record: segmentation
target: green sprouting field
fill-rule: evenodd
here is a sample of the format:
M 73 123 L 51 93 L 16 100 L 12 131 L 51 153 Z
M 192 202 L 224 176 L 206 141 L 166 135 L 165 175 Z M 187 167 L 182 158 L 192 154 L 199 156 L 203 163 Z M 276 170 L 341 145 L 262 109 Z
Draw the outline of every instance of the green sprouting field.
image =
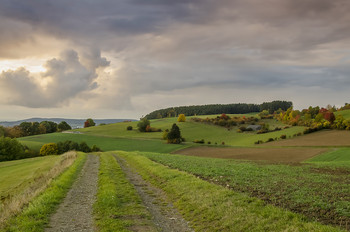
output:
M 339 111 L 335 112 L 336 117 L 337 115 L 341 115 L 346 119 L 350 119 L 350 110 L 342 110 L 344 111 Z

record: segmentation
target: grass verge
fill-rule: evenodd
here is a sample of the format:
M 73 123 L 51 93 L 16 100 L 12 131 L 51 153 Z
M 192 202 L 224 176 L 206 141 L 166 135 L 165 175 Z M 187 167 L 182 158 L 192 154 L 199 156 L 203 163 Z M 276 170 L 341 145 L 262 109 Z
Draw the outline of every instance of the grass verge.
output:
M 177 170 L 166 167 L 136 153 L 119 152 L 119 154 L 145 178 L 164 190 L 180 211 L 196 231 L 328 231 L 342 231 L 334 227 L 322 225 L 316 222 L 308 222 L 306 218 L 298 214 L 269 205 L 267 205 L 261 200 L 254 198 L 248 196 L 208 182 L 200 179 L 190 174 Z
M 65 196 L 71 186 L 77 177 L 82 168 L 84 163 L 86 160 L 86 155 L 82 153 L 79 153 L 73 164 L 54 180 L 50 183 L 46 190 L 39 195 L 30 202 L 29 205 L 24 208 L 23 211 L 14 217 L 11 217 L 8 221 L 0 231 L 5 231 L 9 232 L 14 231 L 19 231 L 23 232 L 32 231 L 44 231 L 44 226 L 48 223 L 50 214 L 57 208 L 57 206 Z
M 111 152 L 106 153 L 101 153 L 100 158 L 100 165 L 98 186 L 97 199 L 94 205 L 94 212 L 96 220 L 96 223 L 100 231 L 131 231 L 130 229 L 134 227 L 146 229 L 142 231 L 154 231 L 156 230 L 151 230 L 152 226 L 148 224 L 146 219 L 151 217 L 143 205 L 141 199 L 134 188 L 133 185 L 129 183 L 121 168 L 113 156 Z

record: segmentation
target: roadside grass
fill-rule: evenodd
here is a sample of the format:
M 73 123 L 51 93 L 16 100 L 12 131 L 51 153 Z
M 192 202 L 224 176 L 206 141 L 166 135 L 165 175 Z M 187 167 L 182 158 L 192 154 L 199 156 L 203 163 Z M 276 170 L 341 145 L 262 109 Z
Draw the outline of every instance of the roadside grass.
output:
M 1 191 L 0 214 L 0 225 L 4 223 L 10 217 L 20 212 L 23 207 L 35 197 L 45 190 L 52 180 L 73 163 L 76 158 L 76 152 L 70 152 L 59 156 L 55 156 L 41 157 L 21 160 L 4 162 L 0 163 L 0 187 Z
M 147 158 L 135 152 L 117 152 L 122 157 L 146 179 L 164 190 L 180 211 L 184 217 L 196 231 L 328 231 L 342 231 L 334 227 L 322 225 L 316 222 L 307 221 L 303 216 L 270 205 L 266 205 L 263 201 L 231 190 L 224 187 L 207 182 L 187 173 L 166 167 Z M 143 154 L 150 157 L 162 157 L 166 159 L 179 156 L 160 154 Z M 168 165 L 172 165 L 175 160 L 169 159 Z M 191 165 L 190 160 L 187 160 L 186 166 Z M 193 167 L 202 168 L 193 164 Z M 210 170 L 216 172 L 211 167 Z M 204 169 L 208 169 L 207 165 Z
M 17 231 L 25 232 L 30 231 L 44 231 L 44 227 L 49 221 L 49 217 L 52 212 L 56 209 L 58 205 L 65 196 L 71 186 L 77 177 L 81 170 L 86 159 L 86 155 L 82 153 L 79 153 L 73 164 L 60 175 L 50 183 L 46 190 L 32 200 L 19 214 L 15 216 L 10 218 L 3 226 L 0 231 L 4 231 L 8 232 Z
M 329 224 L 345 228 L 350 229 L 350 165 L 339 168 L 322 163 L 293 165 L 258 163 L 230 160 L 165 154 L 149 153 L 143 153 L 141 154 L 160 164 L 191 173 L 210 182 L 227 187 L 235 191 L 244 193 L 253 197 L 257 197 L 270 204 L 303 214 L 311 220 L 316 220 L 325 224 Z
M 142 139 L 138 139 L 136 138 L 132 139 L 128 138 L 110 137 L 103 134 L 98 135 L 84 134 L 58 133 L 51 133 L 53 134 L 48 134 L 24 137 L 18 139 L 21 143 L 27 145 L 27 146 L 36 150 L 40 150 L 41 146 L 47 143 L 54 142 L 64 141 L 69 140 L 74 141 L 79 143 L 84 141 L 90 146 L 96 145 L 104 151 L 118 150 L 133 151 L 165 152 L 166 153 L 186 147 L 186 145 L 170 144 L 166 144 L 166 142 L 162 140 Z M 109 124 L 104 126 L 96 126 L 99 127 L 103 127 L 105 131 L 109 131 Z M 125 129 L 125 133 L 127 132 Z
M 156 231 L 155 229 L 151 230 L 152 225 L 147 224 L 145 219 L 151 217 L 143 205 L 141 199 L 134 188 L 132 184 L 129 183 L 121 168 L 114 157 L 113 157 L 111 152 L 100 154 L 100 165 L 98 186 L 97 199 L 94 207 L 95 221 L 100 231 L 130 231 L 129 229 L 134 226 L 141 228 L 149 228 L 147 231 Z
M 44 157 L 39 157 L 12 161 L 0 162 L 0 196 L 1 202 L 8 198 L 10 198 L 28 188 L 35 179 L 49 171 L 63 156 L 46 156 Z
M 350 165 L 350 148 L 335 148 L 329 152 L 319 155 L 308 160 L 306 161 L 309 162 L 331 162 L 332 164 L 336 162 L 336 163 L 343 162 L 349 162 L 349 167 Z

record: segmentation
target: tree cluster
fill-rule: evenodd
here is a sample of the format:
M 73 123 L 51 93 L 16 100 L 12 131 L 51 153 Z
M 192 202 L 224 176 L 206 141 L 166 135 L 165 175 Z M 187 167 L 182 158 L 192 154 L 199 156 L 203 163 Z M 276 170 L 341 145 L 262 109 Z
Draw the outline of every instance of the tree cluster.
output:
M 308 109 L 304 109 L 301 111 L 290 108 L 286 111 L 284 111 L 275 114 L 275 118 L 287 124 L 294 126 L 305 126 L 310 128 L 305 129 L 304 134 L 309 133 L 323 129 L 339 129 L 344 130 L 342 129 L 350 130 L 350 120 L 345 120 L 342 115 L 335 116 L 333 112 L 335 110 L 333 107 L 321 108 L 319 106 L 313 107 L 310 106 Z
M 228 114 L 242 114 L 246 113 L 259 112 L 264 110 L 268 110 L 271 113 L 279 109 L 286 110 L 293 106 L 292 102 L 288 101 L 273 101 L 271 102 L 265 102 L 261 104 L 248 104 L 244 103 L 232 104 L 216 104 L 204 105 L 184 106 L 167 108 L 154 111 L 146 115 L 146 118 L 151 119 L 163 118 L 168 117 L 175 117 L 180 114 L 184 114 L 188 116 L 203 115 L 219 114 L 223 113 Z
M 30 150 L 25 146 L 24 146 L 14 138 L 4 137 L 0 137 L 0 161 L 6 161 L 20 159 L 25 158 L 29 158 L 33 157 L 38 156 L 38 152 L 32 151 L 34 150 Z
M 102 150 L 95 145 L 91 147 L 89 147 L 87 143 L 83 141 L 84 142 L 79 143 L 72 141 L 68 140 L 63 142 L 53 143 L 44 144 L 40 150 L 40 154 L 41 156 L 62 154 L 69 151 L 81 151 L 86 153 L 91 152 L 98 152 Z
M 259 119 L 255 117 L 244 117 L 246 116 L 240 117 L 231 117 L 225 114 L 220 115 L 222 116 L 218 116 L 214 118 L 208 118 L 210 117 L 204 118 L 193 118 L 191 119 L 192 121 L 204 123 L 216 125 L 228 128 L 239 125 L 244 124 L 254 124 L 259 121 Z
M 0 136 L 3 136 L 12 138 L 16 138 L 35 135 L 41 134 L 52 133 L 59 131 L 69 130 L 72 129 L 70 125 L 64 121 L 63 121 L 58 124 L 54 122 L 50 121 L 43 121 L 41 122 L 23 122 L 19 125 L 18 125 L 11 127 L 4 127 L 0 126 Z
M 93 119 L 89 118 L 84 122 L 84 128 L 95 126 L 95 121 L 94 123 Z

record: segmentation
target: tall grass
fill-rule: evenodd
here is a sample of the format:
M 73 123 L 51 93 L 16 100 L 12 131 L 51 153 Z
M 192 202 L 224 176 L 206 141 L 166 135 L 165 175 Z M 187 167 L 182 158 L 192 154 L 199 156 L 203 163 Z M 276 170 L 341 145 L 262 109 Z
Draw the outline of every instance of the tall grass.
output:
M 81 170 L 86 159 L 86 155 L 79 153 L 73 164 L 68 168 L 70 162 L 62 161 L 62 164 L 66 162 L 66 167 L 65 171 L 55 179 L 51 181 L 53 177 L 47 181 L 48 185 L 46 189 L 39 195 L 35 197 L 32 201 L 27 204 L 19 214 L 8 219 L 8 221 L 0 227 L 0 231 L 4 231 L 8 232 L 15 231 L 19 231 L 23 232 L 30 231 L 44 231 L 44 226 L 48 223 L 50 214 L 55 210 L 57 206 L 62 200 L 73 183 Z M 77 155 L 71 153 L 66 157 L 73 157 Z M 63 170 L 65 169 L 56 169 L 57 174 L 61 173 L 57 170 Z

